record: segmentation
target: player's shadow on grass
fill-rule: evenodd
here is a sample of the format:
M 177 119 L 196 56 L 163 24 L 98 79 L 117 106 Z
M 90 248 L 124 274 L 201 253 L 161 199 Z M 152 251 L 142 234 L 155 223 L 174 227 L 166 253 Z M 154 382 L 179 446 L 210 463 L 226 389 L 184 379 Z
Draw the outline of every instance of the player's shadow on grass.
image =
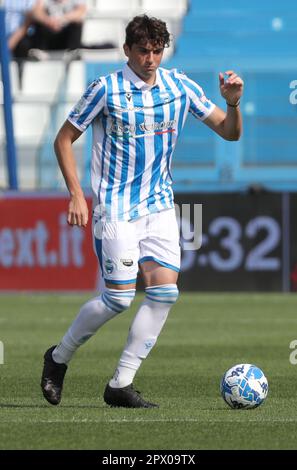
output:
M 57 408 L 47 404 L 18 404 L 0 403 L 0 408 L 30 408 L 34 409 L 39 408 Z M 89 409 L 94 408 L 92 409 L 96 409 L 105 408 L 105 405 L 101 405 L 81 404 L 68 405 L 63 404 L 65 405 L 60 405 L 59 408 L 66 408 L 75 409 L 79 408 L 84 409 L 84 408 Z

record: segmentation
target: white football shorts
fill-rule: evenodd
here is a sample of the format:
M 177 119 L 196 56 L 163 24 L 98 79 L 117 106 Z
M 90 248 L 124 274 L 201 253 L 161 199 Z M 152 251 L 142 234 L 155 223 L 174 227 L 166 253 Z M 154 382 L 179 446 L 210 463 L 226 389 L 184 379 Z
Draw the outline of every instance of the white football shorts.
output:
M 173 270 L 179 272 L 180 268 L 180 260 L 181 254 L 179 240 L 179 231 L 174 208 L 143 216 L 135 220 L 127 221 L 103 221 L 96 219 L 93 220 L 94 247 L 99 260 L 101 269 L 105 282 L 113 284 L 128 284 L 136 282 L 139 265 L 146 261 L 154 261 L 163 266 Z

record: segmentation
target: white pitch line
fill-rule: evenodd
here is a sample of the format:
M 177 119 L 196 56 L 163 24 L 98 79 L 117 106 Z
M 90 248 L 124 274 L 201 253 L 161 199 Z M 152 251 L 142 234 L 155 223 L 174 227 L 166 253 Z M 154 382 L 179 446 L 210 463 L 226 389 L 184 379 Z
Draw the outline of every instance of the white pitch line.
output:
M 91 419 L 49 420 L 3 420 L 0 421 L 0 424 L 38 424 L 59 423 L 63 424 L 72 423 L 99 423 L 103 424 L 124 423 L 173 423 L 191 422 L 196 423 L 233 423 L 259 423 L 257 424 L 266 423 L 284 423 L 297 422 L 297 416 L 296 418 L 292 418 L 256 419 L 249 419 L 245 420 L 241 419 L 214 419 L 188 418 L 166 419 L 168 418 L 160 419 L 144 419 L 140 418 L 130 419 L 122 418 L 124 419 L 110 419 L 106 420 L 102 419 Z

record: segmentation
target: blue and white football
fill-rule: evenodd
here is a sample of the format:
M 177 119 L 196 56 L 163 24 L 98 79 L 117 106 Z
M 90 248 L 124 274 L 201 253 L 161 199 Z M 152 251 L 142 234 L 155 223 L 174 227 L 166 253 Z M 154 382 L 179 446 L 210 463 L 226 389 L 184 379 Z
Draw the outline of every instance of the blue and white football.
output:
M 220 390 L 221 390 L 221 394 L 225 402 L 233 409 L 252 409 L 261 405 L 267 397 L 268 391 L 268 382 L 262 370 L 255 365 L 247 364 L 238 364 L 226 371 L 221 381 Z

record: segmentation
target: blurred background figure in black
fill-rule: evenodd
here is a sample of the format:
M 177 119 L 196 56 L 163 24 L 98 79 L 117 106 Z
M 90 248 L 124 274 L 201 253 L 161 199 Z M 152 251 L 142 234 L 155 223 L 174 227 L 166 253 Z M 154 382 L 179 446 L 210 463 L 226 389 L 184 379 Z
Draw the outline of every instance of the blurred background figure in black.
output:
M 64 50 L 75 50 L 81 48 L 81 39 L 83 24 L 87 9 L 85 0 L 37 0 L 34 6 L 33 12 L 34 22 L 34 32 L 32 36 L 32 48 L 29 53 L 29 57 L 36 59 L 47 59 L 47 54 L 43 51 Z
M 8 42 L 8 46 L 14 58 L 27 58 L 29 49 L 32 47 L 32 40 L 28 32 L 33 20 L 33 11 L 36 0 L 4 0 L 4 5 L 6 12 L 5 20 L 6 26 L 6 34 Z

